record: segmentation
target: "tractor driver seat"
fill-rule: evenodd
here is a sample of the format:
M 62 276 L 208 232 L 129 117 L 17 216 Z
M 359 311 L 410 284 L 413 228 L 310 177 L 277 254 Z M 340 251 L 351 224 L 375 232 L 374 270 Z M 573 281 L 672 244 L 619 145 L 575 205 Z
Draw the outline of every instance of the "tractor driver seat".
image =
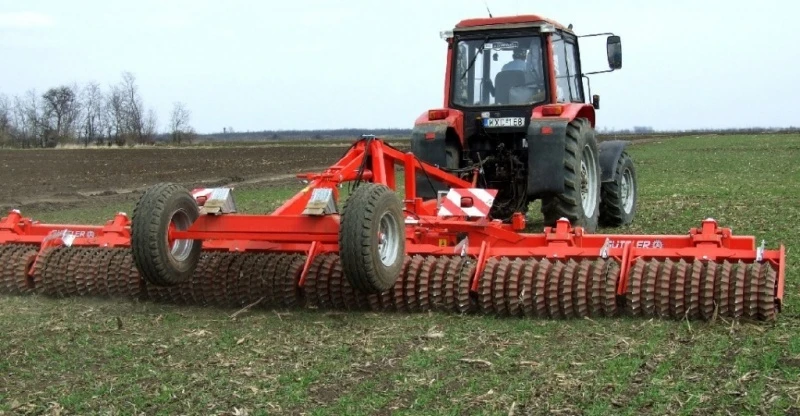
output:
M 495 79 L 494 87 L 495 91 L 495 102 L 498 104 L 511 104 L 510 96 L 511 88 L 521 86 L 526 84 L 526 77 L 524 71 L 516 70 L 506 70 L 498 73 Z

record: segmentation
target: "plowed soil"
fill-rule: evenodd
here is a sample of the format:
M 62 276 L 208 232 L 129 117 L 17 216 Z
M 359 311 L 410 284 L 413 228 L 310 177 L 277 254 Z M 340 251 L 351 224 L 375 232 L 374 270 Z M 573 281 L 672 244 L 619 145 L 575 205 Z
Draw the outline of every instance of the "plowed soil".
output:
M 240 188 L 253 184 L 260 186 L 283 185 L 294 180 L 297 173 L 322 170 L 335 162 L 347 151 L 348 142 L 332 142 L 294 145 L 278 144 L 172 148 L 117 148 L 0 150 L 0 177 L 2 184 L 0 195 L 0 217 L 11 209 L 42 212 L 101 204 L 105 205 L 120 201 L 135 201 L 144 189 L 158 182 L 170 181 L 189 187 L 236 186 Z M 636 138 L 633 142 L 640 143 L 664 139 L 663 138 Z M 390 142 L 398 149 L 407 150 L 407 142 Z
M 323 169 L 339 159 L 347 149 L 343 144 L 327 146 L 269 146 L 166 149 L 168 148 L 134 148 L 15 150 L 0 151 L 0 169 L 2 181 L 2 192 L 0 196 L 0 208 L 3 213 L 13 208 L 23 209 L 30 208 L 49 210 L 69 206 L 78 206 L 129 198 L 151 185 L 163 181 L 176 182 L 188 187 L 199 186 L 218 186 L 269 181 L 293 180 L 296 173 Z

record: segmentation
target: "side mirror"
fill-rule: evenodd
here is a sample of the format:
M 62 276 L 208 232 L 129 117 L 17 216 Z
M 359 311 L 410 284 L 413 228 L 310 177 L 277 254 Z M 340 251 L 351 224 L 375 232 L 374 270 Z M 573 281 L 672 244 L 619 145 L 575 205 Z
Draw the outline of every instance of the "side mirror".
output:
M 600 108 L 600 96 L 596 94 L 592 96 L 592 104 L 594 108 L 599 110 Z
M 620 69 L 622 66 L 622 59 L 621 40 L 620 36 L 612 35 L 607 38 L 607 51 L 608 61 L 609 67 L 613 70 Z

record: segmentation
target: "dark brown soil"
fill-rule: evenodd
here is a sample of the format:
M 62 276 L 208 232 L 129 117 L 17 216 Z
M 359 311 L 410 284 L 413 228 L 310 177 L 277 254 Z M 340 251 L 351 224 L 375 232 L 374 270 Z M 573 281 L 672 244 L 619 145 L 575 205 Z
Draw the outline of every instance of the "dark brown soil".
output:
M 338 160 L 348 148 L 341 145 L 328 146 L 268 146 L 166 149 L 162 148 L 138 149 L 61 149 L 9 151 L 0 151 L 0 169 L 3 184 L 0 196 L 0 208 L 4 214 L 8 209 L 41 206 L 62 206 L 79 205 L 92 197 L 124 195 L 139 191 L 155 183 L 168 181 L 190 186 L 213 186 L 285 176 L 289 178 L 298 173 L 323 169 Z

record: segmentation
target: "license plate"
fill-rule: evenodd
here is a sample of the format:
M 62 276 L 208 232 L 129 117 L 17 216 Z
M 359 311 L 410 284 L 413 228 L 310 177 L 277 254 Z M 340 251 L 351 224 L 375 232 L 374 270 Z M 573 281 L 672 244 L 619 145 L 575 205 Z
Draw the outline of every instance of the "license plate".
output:
M 504 117 L 502 118 L 488 118 L 484 119 L 483 125 L 490 128 L 497 127 L 524 127 L 524 117 Z

